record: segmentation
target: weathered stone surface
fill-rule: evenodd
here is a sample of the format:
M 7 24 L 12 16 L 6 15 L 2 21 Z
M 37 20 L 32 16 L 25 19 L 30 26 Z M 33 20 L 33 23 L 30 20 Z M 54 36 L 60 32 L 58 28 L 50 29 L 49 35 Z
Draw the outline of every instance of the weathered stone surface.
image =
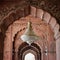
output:
M 60 60 L 60 38 L 56 40 L 56 60 Z
M 36 17 L 41 19 L 42 20 L 44 12 L 42 9 L 37 9 L 37 12 Z
M 56 23 L 56 19 L 53 17 L 51 17 L 51 19 L 49 23 L 52 29 L 55 27 Z
M 56 24 L 54 28 L 54 35 L 55 37 L 58 33 L 59 31 L 59 24 Z
M 56 40 L 60 37 L 60 32 L 58 32 L 57 35 L 54 36 Z
M 43 20 L 47 22 L 48 24 L 51 17 L 51 15 L 47 12 L 45 12 L 43 18 Z
M 32 6 L 31 7 L 31 15 L 34 17 L 36 17 L 36 8 Z

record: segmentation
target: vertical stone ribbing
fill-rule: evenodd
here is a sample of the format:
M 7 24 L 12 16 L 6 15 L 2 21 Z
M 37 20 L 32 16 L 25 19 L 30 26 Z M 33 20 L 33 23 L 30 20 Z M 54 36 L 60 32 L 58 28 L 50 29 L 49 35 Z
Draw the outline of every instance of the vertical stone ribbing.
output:
M 37 15 L 36 13 L 37 18 L 40 18 L 42 20 L 44 12 L 42 9 L 37 9 Z
M 31 15 L 34 17 L 36 17 L 36 8 L 31 6 Z
M 49 13 L 45 12 L 44 15 L 43 20 L 47 22 L 45 23 L 49 23 L 50 17 L 51 19 L 51 15 Z

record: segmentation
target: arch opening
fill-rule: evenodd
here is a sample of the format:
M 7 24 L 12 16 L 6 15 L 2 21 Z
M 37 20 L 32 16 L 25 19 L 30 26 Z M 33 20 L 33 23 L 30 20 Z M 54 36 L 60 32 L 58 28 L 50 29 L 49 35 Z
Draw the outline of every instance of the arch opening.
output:
M 27 53 L 24 58 L 24 60 L 36 60 L 35 57 L 35 55 L 31 53 Z

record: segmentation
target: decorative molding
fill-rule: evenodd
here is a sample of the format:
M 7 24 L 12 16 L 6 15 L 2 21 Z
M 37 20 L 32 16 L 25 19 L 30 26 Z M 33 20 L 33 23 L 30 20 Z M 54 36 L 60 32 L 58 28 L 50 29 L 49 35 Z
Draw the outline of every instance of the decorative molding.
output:
M 59 30 L 60 29 L 59 24 L 57 23 L 56 19 L 50 15 L 50 14 L 42 10 L 44 12 L 43 16 L 42 16 L 43 18 L 40 18 L 40 20 L 42 20 L 45 21 L 45 23 L 46 23 L 51 26 L 50 26 L 53 32 L 54 32 L 54 38 L 55 38 L 55 40 L 58 40 L 56 39 L 56 36 L 58 34 Z M 35 13 L 39 12 L 40 13 L 40 11 L 37 10 L 37 11 L 35 11 L 35 13 L 32 12 L 32 16 L 34 16 L 35 18 L 38 18 L 38 15 L 36 14 Z M 35 8 L 31 8 L 31 11 L 34 11 L 35 9 L 38 9 L 38 8 L 35 7 L 34 6 L 30 6 Z M 37 17 L 34 16 L 34 14 L 37 15 Z M 41 17 L 41 15 L 40 16 Z M 40 9 L 39 9 L 40 10 Z
M 17 2 L 17 3 L 9 3 L 9 2 L 7 3 L 7 4 L 4 4 L 3 7 L 2 6 L 0 7 L 0 26 L 5 18 L 6 18 L 7 16 L 10 15 L 11 13 L 16 13 L 16 11 L 20 9 L 20 10 L 24 10 L 25 7 L 29 5 L 29 2 L 26 0 L 26 1 L 23 0 L 23 1 L 20 2 Z M 9 3 L 9 4 L 8 3 Z
M 37 0 L 39 1 L 35 0 L 31 0 L 31 5 L 44 10 L 45 11 L 49 12 L 50 14 L 56 18 L 58 23 L 60 24 L 60 6 L 59 8 L 60 4 L 59 5 L 56 3 L 60 2 L 60 1 L 56 1 L 58 0 L 53 1 L 51 0 L 52 1 L 44 0 Z

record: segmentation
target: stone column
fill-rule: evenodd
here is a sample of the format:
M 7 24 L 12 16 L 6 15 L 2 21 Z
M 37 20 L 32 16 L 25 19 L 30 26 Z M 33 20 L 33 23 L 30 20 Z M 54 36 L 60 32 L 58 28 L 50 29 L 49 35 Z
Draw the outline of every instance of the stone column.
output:
M 15 52 L 15 56 L 14 59 L 17 60 L 18 60 L 18 52 Z
M 6 32 L 6 36 L 4 42 L 4 51 L 3 60 L 12 60 L 12 36 L 11 32 Z
M 56 40 L 56 60 L 60 60 L 60 38 Z

